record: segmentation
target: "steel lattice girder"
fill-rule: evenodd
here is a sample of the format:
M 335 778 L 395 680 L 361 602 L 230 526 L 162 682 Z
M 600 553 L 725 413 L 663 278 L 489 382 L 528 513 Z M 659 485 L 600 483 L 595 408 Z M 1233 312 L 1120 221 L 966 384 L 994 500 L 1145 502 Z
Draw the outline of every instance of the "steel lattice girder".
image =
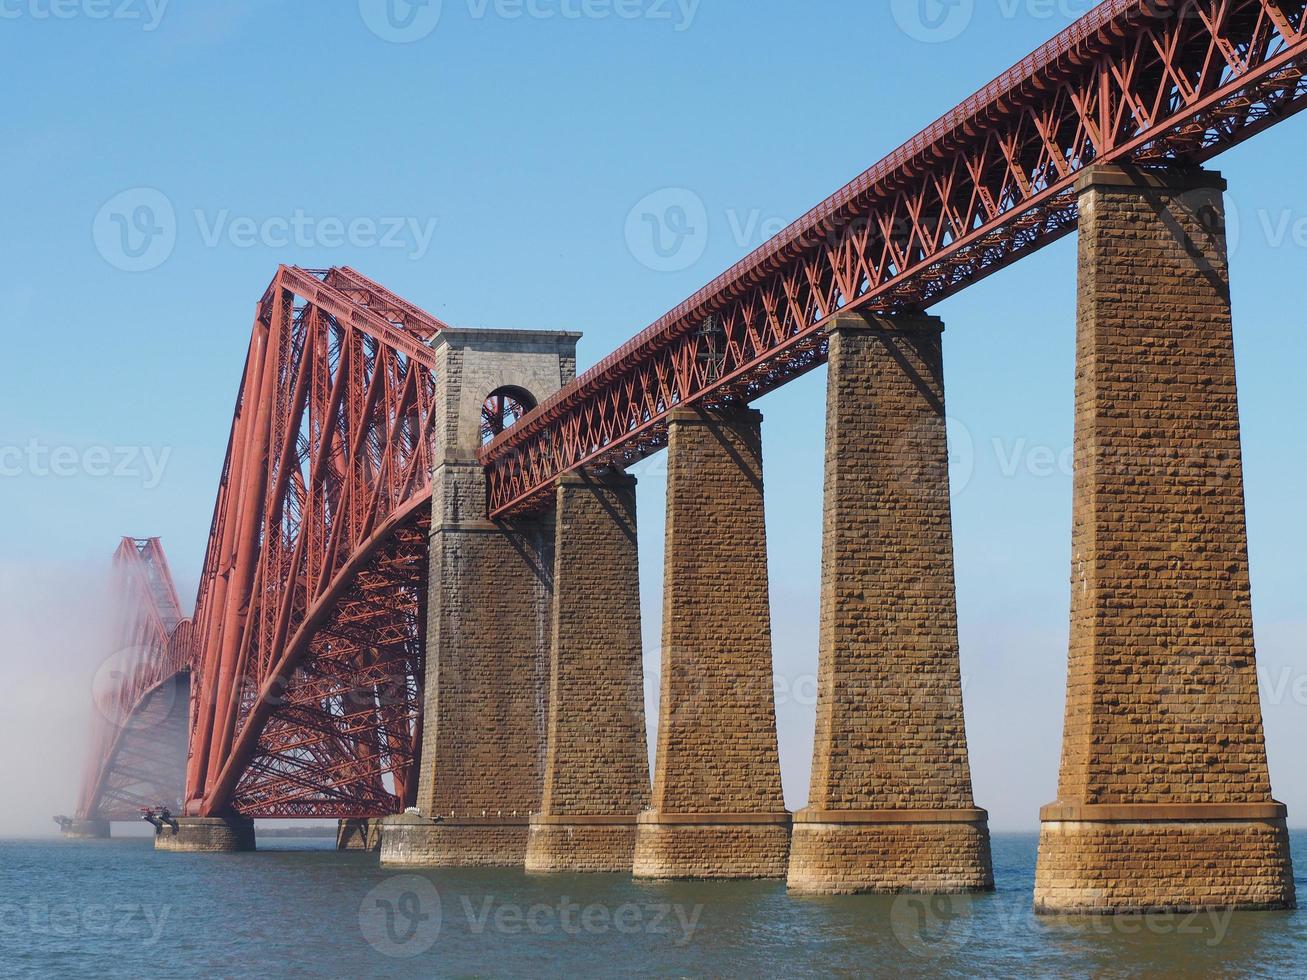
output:
M 1075 229 L 1078 217 L 1073 190 L 1078 173 L 1092 162 L 1193 166 L 1307 106 L 1305 0 L 1109 0 L 694 296 L 497 438 L 485 450 L 493 517 L 542 506 L 555 477 L 579 466 L 624 466 L 664 446 L 667 414 L 675 405 L 746 403 L 824 361 L 823 328 L 838 311 L 921 309 Z M 360 817 L 394 812 L 412 799 L 421 722 L 422 634 L 434 394 L 432 339 L 445 325 L 347 268 L 313 272 L 283 267 L 260 303 L 216 504 L 197 610 L 193 724 L 187 780 L 187 812 L 209 815 Z
M 153 805 L 180 792 L 181 758 L 150 744 L 151 737 L 165 736 L 174 712 L 184 713 L 189 706 L 175 703 L 177 679 L 191 669 L 194 653 L 190 620 L 184 617 L 168 563 L 159 540 L 124 538 L 113 558 L 114 651 L 98 671 L 90 748 L 77 811 L 77 819 L 136 819 L 138 805 Z M 175 732 L 180 746 L 184 744 L 185 723 Z
M 435 359 L 428 342 L 444 325 L 348 268 L 311 272 L 282 266 L 259 305 L 211 529 L 196 617 L 200 657 L 196 674 L 196 706 L 187 776 L 187 812 L 210 816 L 234 810 L 249 816 L 374 816 L 397 812 L 415 789 L 412 770 L 420 732 L 426 542 L 429 519 Z
M 104 776 L 97 793 L 94 805 L 83 819 L 100 819 L 114 821 L 134 821 L 140 819 L 142 809 L 164 806 L 177 813 L 182 804 L 189 729 L 190 671 L 183 670 L 146 693 L 122 725 L 122 733 L 103 767 Z
M 824 326 L 839 312 L 921 310 L 1072 231 L 1079 221 L 1073 186 L 1080 171 L 1093 162 L 1120 162 L 1143 166 L 1200 164 L 1307 105 L 1305 0 L 1108 0 L 676 308 L 487 446 L 480 457 L 488 470 L 491 517 L 541 508 L 556 477 L 576 467 L 624 467 L 666 444 L 666 415 L 675 406 L 745 403 L 825 362 Z

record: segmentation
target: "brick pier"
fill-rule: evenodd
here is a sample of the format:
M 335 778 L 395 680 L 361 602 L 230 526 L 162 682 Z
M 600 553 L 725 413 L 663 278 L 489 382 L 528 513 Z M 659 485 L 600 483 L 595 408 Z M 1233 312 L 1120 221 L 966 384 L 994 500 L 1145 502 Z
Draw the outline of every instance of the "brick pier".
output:
M 539 401 L 574 377 L 576 333 L 449 329 L 435 341 L 438 408 L 432 514 L 423 743 L 416 812 L 385 820 L 382 835 L 382 863 L 403 866 L 523 866 L 531 814 L 540 808 L 544 768 L 549 645 L 552 618 L 554 515 L 496 523 L 485 519 L 486 477 L 475 456 L 482 440 L 482 407 L 490 394 L 508 388 Z
M 560 479 L 556 495 L 555 596 L 552 637 L 547 759 L 541 812 L 532 819 L 525 865 L 528 872 L 631 872 L 638 814 L 648 805 L 650 788 L 644 705 L 635 479 L 619 475 L 568 474 Z
M 1066 718 L 1058 802 L 1044 808 L 1035 900 L 1043 912 L 1117 912 L 1215 907 L 1262 909 L 1291 907 L 1295 901 L 1284 808 L 1272 800 L 1256 674 L 1222 180 L 1215 172 L 1141 173 L 1101 166 L 1082 177 L 1071 630 Z
M 82 840 L 109 839 L 111 835 L 111 823 L 107 820 L 94 818 L 87 820 L 69 820 L 61 823 L 61 833 L 64 838 L 70 840 Z
M 253 819 L 239 816 L 220 817 L 179 817 L 175 819 L 176 826 L 164 825 L 155 836 L 155 849 L 161 851 L 201 853 L 227 853 L 250 852 L 256 850 L 255 828 Z
M 788 885 L 796 893 L 980 892 L 994 887 L 986 813 L 974 805 L 964 722 L 959 658 L 940 320 L 906 314 L 898 317 L 840 317 L 831 328 L 829 369 L 818 711 L 809 807 L 795 816 Z
M 640 816 L 634 865 L 637 878 L 780 878 L 786 874 L 791 817 L 785 810 L 781 786 L 774 701 L 760 425 L 761 414 L 747 409 L 718 412 L 683 409 L 670 414 L 660 721 L 651 810 Z

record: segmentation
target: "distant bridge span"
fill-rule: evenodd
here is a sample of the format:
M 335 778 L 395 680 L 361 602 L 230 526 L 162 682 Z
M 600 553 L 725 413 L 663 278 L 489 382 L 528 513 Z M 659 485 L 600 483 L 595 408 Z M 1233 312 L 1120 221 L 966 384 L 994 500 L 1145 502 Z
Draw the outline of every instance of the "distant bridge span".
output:
M 92 740 L 75 820 L 86 823 L 139 820 L 142 808 L 163 805 L 179 810 L 182 801 L 190 702 L 190 672 L 195 651 L 190 619 L 184 615 L 160 540 L 124 538 L 114 556 L 112 583 L 116 621 L 113 652 L 100 666 L 95 680 Z

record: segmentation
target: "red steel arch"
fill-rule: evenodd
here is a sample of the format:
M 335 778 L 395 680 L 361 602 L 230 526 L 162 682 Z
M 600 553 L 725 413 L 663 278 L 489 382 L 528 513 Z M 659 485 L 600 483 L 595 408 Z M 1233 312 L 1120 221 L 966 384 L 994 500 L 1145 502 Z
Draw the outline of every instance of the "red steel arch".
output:
M 487 446 L 480 456 L 488 471 L 492 517 L 541 507 L 556 476 L 579 466 L 626 466 L 666 445 L 666 416 L 676 405 L 746 403 L 825 362 L 824 328 L 838 312 L 921 310 L 1072 231 L 1079 223 L 1074 186 L 1080 171 L 1095 162 L 1165 165 L 1199 164 L 1307 106 L 1307 17 L 1304 0 L 1108 0 L 646 329 Z
M 77 810 L 77 820 L 138 820 L 141 807 L 181 804 L 189 697 L 189 676 L 194 654 L 191 621 L 184 617 L 171 572 L 159 539 L 123 539 L 113 558 L 114 651 L 96 673 L 91 746 Z
M 196 612 L 198 657 L 195 718 L 187 775 L 187 812 L 206 816 L 234 811 L 252 817 L 367 817 L 394 813 L 414 797 L 415 748 L 420 738 L 426 560 L 434 415 L 434 357 L 428 343 L 445 325 L 348 268 L 313 272 L 283 266 L 259 303 L 214 515 Z

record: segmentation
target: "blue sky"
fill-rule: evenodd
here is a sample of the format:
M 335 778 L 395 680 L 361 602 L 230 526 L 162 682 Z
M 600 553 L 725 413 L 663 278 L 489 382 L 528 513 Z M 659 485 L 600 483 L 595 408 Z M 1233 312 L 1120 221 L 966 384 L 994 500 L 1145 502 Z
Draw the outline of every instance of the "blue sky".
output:
M 0 652 L 10 676 L 46 678 L 26 688 L 27 722 L 69 726 L 72 708 L 47 701 L 95 643 L 76 590 L 126 534 L 163 536 L 185 596 L 194 593 L 254 305 L 279 264 L 352 265 L 444 319 L 465 325 L 582 330 L 585 368 L 1088 9 L 1076 0 L 963 2 L 937 23 L 914 19 L 914 0 L 870 3 L 847 0 L 449 0 L 386 19 L 383 0 L 0 0 L 0 52 L 11 86 L 0 121 L 4 221 L 0 244 L 0 322 L 8 364 L 0 398 L 2 619 L 10 635 L 36 638 Z M 977 798 L 1000 828 L 1030 827 L 1055 792 L 1066 652 L 1071 478 L 1056 459 L 1072 442 L 1075 239 L 1069 239 L 942 304 L 957 482 L 955 518 L 964 674 Z M 1307 790 L 1292 750 L 1307 738 L 1302 430 L 1298 379 L 1307 356 L 1297 284 L 1307 261 L 1307 188 L 1300 179 L 1307 119 L 1292 121 L 1221 158 L 1239 231 L 1232 259 L 1257 625 L 1277 792 L 1307 821 Z M 816 654 L 824 374 L 819 371 L 763 399 L 777 674 L 787 798 L 796 807 L 806 798 Z M 657 673 L 663 482 L 656 461 L 640 468 L 647 663 Z M 651 195 L 682 206 L 695 235 L 668 259 L 640 235 L 639 204 Z M 128 249 L 144 201 L 167 232 L 156 251 Z M 33 650 L 50 629 L 71 649 Z

